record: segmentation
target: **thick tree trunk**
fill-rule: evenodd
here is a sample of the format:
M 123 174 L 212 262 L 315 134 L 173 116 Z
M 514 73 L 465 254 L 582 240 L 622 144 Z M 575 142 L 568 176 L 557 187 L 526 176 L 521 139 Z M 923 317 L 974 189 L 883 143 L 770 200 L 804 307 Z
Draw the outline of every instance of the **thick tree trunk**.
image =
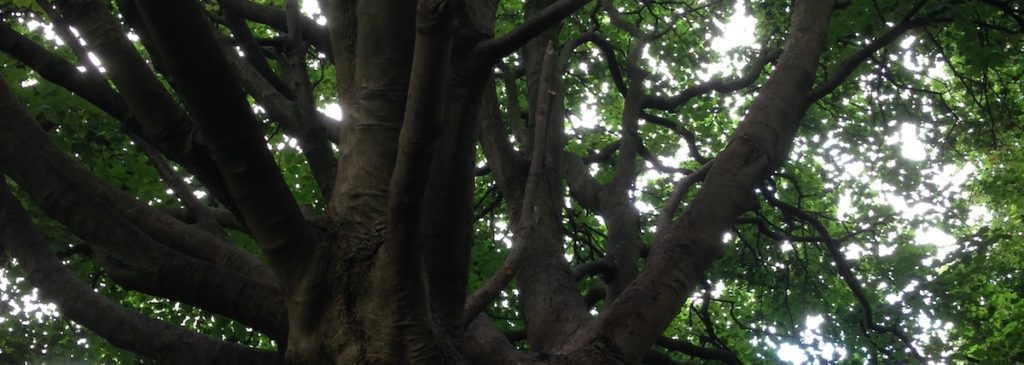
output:
M 658 103 L 645 96 L 640 43 L 630 52 L 618 159 L 614 179 L 602 186 L 586 171 L 581 159 L 565 152 L 565 91 L 560 78 L 568 67 L 568 53 L 587 38 L 571 41 L 559 58 L 559 21 L 588 2 L 576 0 L 533 0 L 526 3 L 528 22 L 494 40 L 495 1 L 322 1 L 331 23 L 329 43 L 291 8 L 291 20 L 279 25 L 278 14 L 240 0 L 226 1 L 229 29 L 245 28 L 244 17 L 264 19 L 290 31 L 292 73 L 305 78 L 305 39 L 332 54 L 345 121 L 340 133 L 336 176 L 327 138 L 321 135 L 308 145 L 327 213 L 313 221 L 304 219 L 264 140 L 244 89 L 275 106 L 272 115 L 291 122 L 297 131 L 315 134 L 312 86 L 306 81 L 283 86 L 266 62 L 255 64 L 226 53 L 200 1 L 122 1 L 122 6 L 137 5 L 139 23 L 161 58 L 161 68 L 180 97 L 182 105 L 169 94 L 100 2 L 61 0 L 58 7 L 109 62 L 110 76 L 124 100 L 112 89 L 84 95 L 134 123 L 167 154 L 195 162 L 197 175 L 224 190 L 221 194 L 259 244 L 269 266 L 220 237 L 184 224 L 97 181 L 72 159 L 60 153 L 6 89 L 0 91 L 0 168 L 45 210 L 98 250 L 111 276 L 124 286 L 204 307 L 262 331 L 279 342 L 283 357 L 224 343 L 131 314 L 122 315 L 132 337 L 159 333 L 153 345 L 103 326 L 108 313 L 89 315 L 72 303 L 78 296 L 115 314 L 123 311 L 81 286 L 61 285 L 53 279 L 70 277 L 32 230 L 15 199 L 0 181 L 0 236 L 21 241 L 12 251 L 27 262 L 30 277 L 71 316 L 119 345 L 170 362 L 284 362 L 290 364 L 636 364 L 646 355 L 721 252 L 721 237 L 742 212 L 756 208 L 753 189 L 784 161 L 804 115 L 835 2 L 831 0 L 796 0 L 784 52 L 726 149 L 714 159 L 703 186 L 686 211 L 657 235 L 640 271 L 641 232 L 639 215 L 630 196 L 642 147 L 638 131 L 643 108 Z M 515 227 L 514 257 L 498 286 L 474 296 L 466 294 L 473 236 L 473 197 L 477 126 L 481 119 L 480 142 Z M 609 289 L 602 312 L 594 316 L 564 255 L 563 210 L 567 192 L 608 221 L 607 257 L 602 261 Z M 529 106 L 523 152 L 515 150 L 497 124 L 498 109 L 491 72 L 496 61 L 522 46 Z M 530 354 L 515 349 L 480 310 L 515 276 Z M 0 47 L 31 55 L 39 52 L 23 45 L 10 28 L 0 28 Z M 210 161 L 189 160 L 194 123 Z M 53 75 L 77 86 L 94 82 L 75 78 L 66 69 Z M 186 345 L 194 345 L 195 356 L 170 357 Z M 15 157 L 28 154 L 42 166 Z M 258 50 L 250 33 L 248 50 Z

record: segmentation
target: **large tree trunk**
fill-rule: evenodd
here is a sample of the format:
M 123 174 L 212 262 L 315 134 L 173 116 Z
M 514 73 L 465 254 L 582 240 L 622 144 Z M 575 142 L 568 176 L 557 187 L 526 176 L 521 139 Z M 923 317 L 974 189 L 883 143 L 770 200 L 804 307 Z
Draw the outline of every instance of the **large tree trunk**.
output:
M 316 176 L 328 207 L 323 217 L 305 220 L 265 143 L 244 90 L 264 89 L 266 100 L 302 108 L 304 84 L 258 79 L 269 67 L 256 65 L 241 77 L 199 1 L 121 1 L 122 6 L 137 6 L 137 23 L 184 108 L 167 92 L 124 35 L 120 25 L 98 1 L 57 1 L 58 9 L 101 51 L 113 83 L 126 105 L 113 105 L 139 134 L 194 173 L 236 212 L 257 242 L 272 271 L 219 235 L 188 226 L 176 227 L 180 237 L 159 230 L 167 216 L 96 180 L 74 161 L 59 151 L 6 89 L 0 89 L 0 169 L 46 211 L 92 245 L 115 281 L 131 288 L 203 306 L 262 331 L 279 342 L 284 356 L 237 347 L 131 315 L 131 334 L 160 333 L 156 345 L 105 327 L 102 322 L 122 310 L 83 311 L 73 302 L 78 295 L 104 309 L 113 306 L 80 287 L 57 285 L 68 276 L 39 242 L 14 198 L 3 188 L 0 192 L 2 234 L 19 243 L 11 252 L 28 266 L 31 279 L 73 319 L 124 347 L 170 362 L 247 363 L 252 359 L 293 364 L 459 364 L 464 363 L 635 364 L 646 355 L 722 251 L 721 238 L 742 212 L 755 208 L 754 189 L 785 160 L 800 122 L 812 100 L 809 96 L 835 2 L 831 0 L 796 0 L 784 51 L 725 150 L 715 157 L 701 189 L 686 211 L 658 233 L 640 271 L 641 246 L 639 216 L 628 194 L 640 151 L 636 125 L 646 104 L 639 61 L 642 45 L 630 52 L 617 170 L 612 182 L 601 185 L 584 171 L 579 157 L 565 153 L 565 92 L 561 80 L 571 52 L 580 42 L 559 43 L 560 21 L 588 1 L 527 0 L 527 22 L 500 38 L 493 38 L 496 1 L 322 1 L 330 23 L 330 44 L 291 14 L 267 13 L 267 24 L 286 14 L 283 26 L 294 34 L 293 47 L 307 39 L 332 55 L 345 122 L 338 135 L 315 142 L 321 147 L 338 140 L 337 172 Z M 498 187 L 507 204 L 515 236 L 512 258 L 492 286 L 474 295 L 466 293 L 473 240 L 473 186 L 478 135 Z M 608 221 L 608 289 L 603 310 L 594 316 L 564 255 L 562 225 L 565 196 L 570 193 Z M 499 125 L 492 71 L 496 61 L 521 47 L 529 105 L 522 151 L 514 150 Z M 516 349 L 480 311 L 514 277 L 517 281 L 530 355 Z M 221 2 L 235 14 L 252 19 L 268 9 L 235 0 Z M 280 111 L 283 119 L 307 119 L 297 130 L 311 131 L 316 112 Z M 334 156 L 322 150 L 306 157 L 318 171 Z M 195 156 L 195 150 L 209 151 L 208 160 Z M 198 239 L 207 245 L 177 247 Z M 283 95 L 294 87 L 296 102 Z M 192 357 L 173 354 L 195 350 Z M 305 68 L 292 62 L 297 75 Z M 174 276 L 182 271 L 202 274 Z

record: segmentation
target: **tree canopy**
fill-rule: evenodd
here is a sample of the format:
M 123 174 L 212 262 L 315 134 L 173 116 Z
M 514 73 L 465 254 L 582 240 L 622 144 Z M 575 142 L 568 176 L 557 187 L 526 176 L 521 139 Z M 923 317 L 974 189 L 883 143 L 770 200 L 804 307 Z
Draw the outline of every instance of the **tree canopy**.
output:
M 1024 363 L 1024 208 L 1019 197 L 1024 188 L 1024 4 L 1013 0 L 797 0 L 793 1 L 381 0 L 1 0 L 0 22 L 0 363 L 489 364 Z

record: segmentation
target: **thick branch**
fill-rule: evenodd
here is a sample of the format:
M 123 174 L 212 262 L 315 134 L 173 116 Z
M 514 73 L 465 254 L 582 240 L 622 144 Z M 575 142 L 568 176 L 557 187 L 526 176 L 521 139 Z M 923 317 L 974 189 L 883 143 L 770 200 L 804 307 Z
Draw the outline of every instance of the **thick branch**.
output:
M 94 74 L 78 72 L 75 66 L 19 34 L 5 24 L 0 23 L 0 50 L 9 54 L 20 62 L 37 71 L 43 78 L 60 86 L 71 92 L 76 94 L 118 120 L 129 130 L 139 134 L 147 141 L 154 145 L 170 158 L 180 164 L 200 180 L 213 196 L 226 205 L 232 206 L 224 191 L 223 181 L 210 159 L 204 146 L 192 139 L 191 135 L 172 136 L 147 134 L 142 126 L 148 120 L 152 123 L 162 123 L 166 121 L 149 119 L 152 115 L 129 109 L 129 105 L 101 78 Z M 109 72 L 115 72 L 112 65 L 105 64 Z M 183 121 L 169 121 L 174 124 Z
M 535 214 L 536 207 L 535 202 L 544 169 L 544 162 L 547 155 L 546 148 L 548 144 L 548 129 L 550 105 L 554 96 L 550 94 L 550 84 L 556 61 L 553 45 L 549 44 L 546 50 L 544 66 L 541 74 L 540 85 L 541 95 L 538 99 L 536 119 L 538 123 L 534 128 L 534 147 L 527 179 L 522 199 L 521 209 L 517 224 L 518 228 L 514 240 L 514 247 L 502 266 L 491 278 L 468 299 L 463 317 L 464 323 L 469 324 L 511 281 L 519 272 L 524 258 L 527 244 L 524 239 L 532 236 L 536 227 Z
M 753 190 L 783 159 L 788 152 L 800 121 L 808 106 L 805 96 L 813 82 L 818 59 L 823 50 L 834 2 L 802 0 L 796 2 L 785 50 L 776 67 L 738 128 L 730 145 L 717 157 L 704 185 L 686 212 L 669 229 L 659 232 L 647 257 L 647 266 L 626 290 L 600 314 L 598 319 L 572 339 L 573 346 L 601 346 L 601 338 L 610 339 L 629 361 L 639 361 L 678 312 L 681 305 L 699 283 L 704 271 L 722 254 L 721 236 L 741 213 L 756 206 Z
M 184 101 L 196 120 L 228 185 L 229 192 L 236 202 L 242 217 L 287 288 L 301 282 L 309 284 L 307 275 L 312 274 L 306 265 L 313 254 L 314 235 L 302 215 L 266 145 L 263 136 L 241 89 L 237 75 L 221 52 L 214 38 L 212 27 L 200 5 L 193 0 L 168 2 L 137 1 L 140 13 L 162 54 L 191 56 L 187 57 L 168 57 L 167 66 Z
M 379 253 L 373 282 L 374 294 L 379 298 L 381 318 L 402 324 L 400 333 L 387 335 L 416 339 L 435 339 L 424 277 L 426 273 L 423 258 L 423 242 L 418 235 L 422 216 L 425 190 L 429 179 L 437 141 L 441 132 L 449 65 L 453 38 L 454 4 L 446 0 L 418 1 L 416 25 L 416 36 L 403 123 L 399 138 L 398 153 L 390 183 L 388 203 L 387 238 Z M 397 363 L 407 358 L 412 363 L 435 363 L 441 361 L 438 343 L 408 349 L 410 354 L 392 353 L 390 358 Z
M 58 306 L 62 314 L 82 325 L 121 348 L 156 358 L 159 362 L 174 363 L 207 364 L 231 363 L 240 364 L 278 364 L 280 359 L 276 353 L 259 350 L 219 341 L 186 330 L 180 327 L 132 312 L 103 297 L 82 282 L 66 267 L 62 265 L 43 236 L 34 229 L 30 218 L 9 190 L 4 179 L 0 175 L 0 240 L 22 266 L 32 284 L 39 288 L 43 298 L 54 301 Z
M 306 158 L 314 178 L 325 201 L 329 201 L 333 193 L 337 167 L 337 161 L 331 148 L 330 142 L 317 122 L 319 115 L 316 109 L 313 86 L 309 79 L 306 58 L 308 47 L 301 31 L 301 19 L 305 19 L 300 13 L 296 0 L 287 0 L 288 35 L 286 44 L 287 68 L 296 97 L 294 108 L 298 123 L 296 130 L 292 132 L 298 140 L 303 154 Z
M 284 9 L 276 8 L 272 6 L 260 4 L 247 0 L 219 0 L 222 6 L 226 7 L 240 16 L 252 21 L 268 25 L 278 31 L 283 33 L 287 32 L 288 26 L 287 15 Z M 300 23 L 300 28 L 304 38 L 325 54 L 331 54 L 332 49 L 328 32 L 326 28 L 317 24 L 311 19 L 302 16 Z
M 0 90 L 0 109 L 7 117 L 0 126 L 4 133 L 0 135 L 0 169 L 17 181 L 48 215 L 52 216 L 88 242 L 105 257 L 144 268 L 162 266 L 170 269 L 152 274 L 144 279 L 157 284 L 149 286 L 149 293 L 202 306 L 262 330 L 272 336 L 280 335 L 283 319 L 280 315 L 280 292 L 261 264 L 238 248 L 210 238 L 210 234 L 189 227 L 138 202 L 92 176 L 85 168 L 59 150 L 3 86 Z M 189 277 L 182 279 L 175 276 L 178 270 L 186 270 Z M 139 226 L 153 228 L 152 233 L 141 230 Z
M 130 121 L 131 117 L 127 106 L 117 93 L 104 82 L 99 79 L 78 71 L 75 66 L 57 55 L 50 52 L 17 32 L 5 23 L 0 22 L 0 50 L 32 69 L 45 79 L 64 88 L 81 97 L 117 119 L 123 121 Z
M 727 364 L 740 364 L 739 360 L 735 354 L 726 350 L 706 348 L 681 340 L 664 337 L 659 337 L 656 344 L 670 350 L 683 353 L 688 355 L 705 359 L 717 360 Z

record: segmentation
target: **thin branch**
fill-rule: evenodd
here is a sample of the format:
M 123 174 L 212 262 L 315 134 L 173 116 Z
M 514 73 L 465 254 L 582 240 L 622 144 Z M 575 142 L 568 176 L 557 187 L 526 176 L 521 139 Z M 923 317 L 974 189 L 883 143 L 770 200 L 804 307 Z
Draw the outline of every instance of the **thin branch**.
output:
M 846 59 L 832 72 L 832 76 L 827 81 L 808 93 L 808 100 L 812 102 L 822 98 L 840 85 L 864 62 L 871 57 L 874 53 L 893 42 L 905 33 L 915 28 L 927 25 L 934 21 L 934 14 L 917 18 L 912 18 L 923 6 L 926 0 L 921 0 L 906 15 L 902 21 L 888 30 L 861 49 Z
M 645 38 L 645 34 L 634 24 L 627 21 L 625 19 L 614 5 L 612 0 L 600 0 L 601 6 L 609 16 L 612 25 L 624 31 L 634 38 Z
M 656 227 L 656 232 L 661 232 L 668 229 L 674 218 L 676 212 L 681 204 L 683 198 L 696 183 L 703 180 L 714 164 L 713 159 L 707 163 L 703 164 L 701 168 L 687 175 L 677 182 L 671 194 L 664 204 L 658 216 Z
M 681 123 L 662 117 L 645 112 L 641 112 L 641 117 L 647 122 L 668 128 L 680 135 L 687 144 L 689 153 L 698 163 L 703 164 L 707 163 L 709 159 L 701 154 L 696 139 L 696 135 L 691 131 L 684 128 Z
M 1015 21 L 1020 29 L 1020 32 L 1024 32 L 1024 17 L 1021 10 L 1015 10 L 1011 5 L 1012 1 L 986 0 L 982 0 L 982 2 L 988 5 L 996 8 Z
M 281 32 L 287 32 L 288 26 L 287 15 L 285 10 L 271 6 L 257 3 L 247 0 L 218 0 L 222 6 L 226 7 L 237 14 L 247 19 L 258 23 L 265 24 Z M 300 20 L 300 26 L 303 36 L 307 40 L 323 53 L 330 55 L 332 51 L 329 34 L 327 29 L 308 18 L 302 17 Z
M 591 1 L 592 0 L 559 0 L 515 28 L 500 37 L 483 42 L 476 46 L 473 53 L 492 63 L 513 52 L 544 31 L 560 22 Z
M 743 75 L 729 79 L 719 78 L 689 87 L 674 96 L 666 98 L 648 95 L 644 97 L 643 108 L 651 108 L 673 112 L 693 98 L 713 91 L 721 93 L 726 93 L 736 91 L 751 85 L 760 77 L 766 65 L 778 59 L 783 51 L 776 49 L 766 50 L 766 51 L 749 63 L 746 67 Z
M 860 283 L 840 247 L 840 241 L 833 239 L 827 227 L 816 217 L 799 208 L 778 200 L 770 194 L 763 194 L 767 201 L 772 205 L 787 213 L 797 217 L 808 224 L 818 233 L 826 247 L 829 255 L 835 264 L 837 271 L 850 290 L 861 307 L 866 327 L 877 332 L 888 333 L 899 339 L 910 352 L 913 357 L 921 363 L 927 363 L 926 359 L 921 355 L 913 344 L 913 340 L 896 326 L 888 326 L 879 324 L 875 321 L 872 306 Z
M 464 324 L 469 325 L 486 306 L 490 304 L 501 290 L 505 288 L 518 273 L 524 259 L 526 242 L 522 238 L 531 237 L 536 225 L 535 216 L 535 197 L 541 181 L 548 142 L 547 131 L 550 117 L 549 112 L 553 95 L 549 85 L 556 67 L 556 55 L 553 44 L 549 43 L 546 49 L 541 75 L 537 102 L 534 132 L 534 145 L 532 157 L 522 201 L 517 233 L 514 238 L 514 247 L 499 271 L 466 300 L 463 318 Z
M 581 41 L 589 42 L 597 47 L 605 61 L 613 82 L 622 95 L 627 95 L 627 86 L 624 78 L 622 74 L 622 68 L 618 61 L 615 53 L 615 49 L 610 42 L 593 32 L 589 32 L 580 36 Z
M 246 59 L 259 74 L 263 76 L 271 86 L 287 99 L 294 100 L 295 98 L 294 92 L 274 71 L 263 54 L 263 50 L 247 25 L 245 19 L 240 16 L 229 7 L 225 7 L 221 9 L 224 14 L 225 22 L 244 53 Z
M 683 340 L 669 338 L 663 336 L 657 339 L 656 344 L 670 350 L 686 354 L 690 356 L 713 360 L 717 360 L 727 364 L 741 364 L 736 354 L 727 350 L 706 348 Z
M 194 218 L 203 228 L 208 230 L 212 233 L 223 235 L 224 233 L 215 218 L 206 205 L 202 204 L 180 176 L 172 169 L 164 157 L 155 148 L 136 136 L 131 136 L 133 141 L 139 150 L 146 156 L 150 163 L 157 171 L 161 178 L 180 200 L 190 216 Z

